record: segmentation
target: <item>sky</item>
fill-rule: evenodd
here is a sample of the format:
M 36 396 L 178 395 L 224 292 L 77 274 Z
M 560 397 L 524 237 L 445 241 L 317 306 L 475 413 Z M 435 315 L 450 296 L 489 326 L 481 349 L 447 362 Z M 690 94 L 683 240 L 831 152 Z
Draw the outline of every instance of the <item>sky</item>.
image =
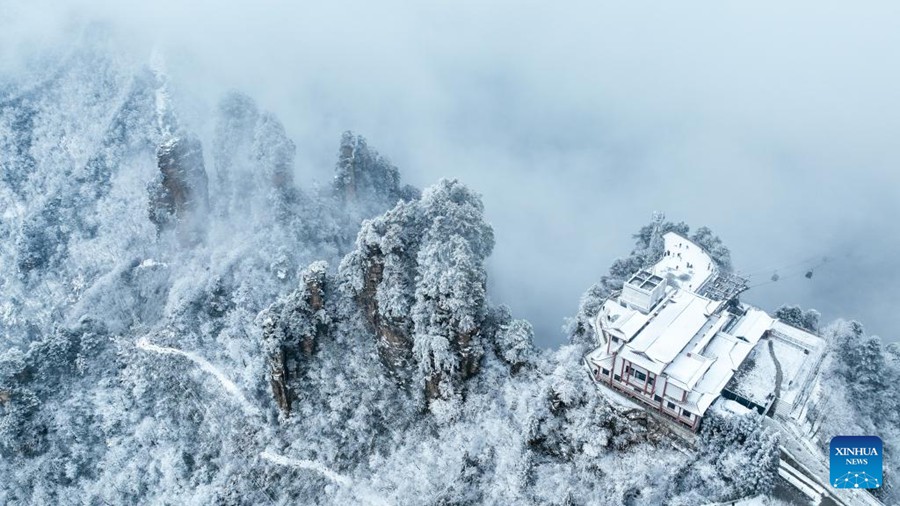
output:
M 332 2 L 316 6 L 269 0 L 175 2 L 4 0 L 0 5 L 0 70 L 26 73 L 28 56 L 50 46 L 64 46 L 86 22 L 110 28 L 126 53 L 141 62 L 155 49 L 165 54 L 174 84 L 195 99 L 198 127 L 226 90 L 241 89 L 279 116 L 298 146 L 297 178 L 305 186 L 328 184 L 342 130 L 355 130 L 398 166 L 406 180 L 422 188 L 442 177 L 457 177 L 483 195 L 487 216 L 496 233 L 496 247 L 488 265 L 490 297 L 535 324 L 537 344 L 551 347 L 563 343 L 562 319 L 575 313 L 580 296 L 617 258 L 630 252 L 633 233 L 660 210 L 671 220 L 710 226 L 731 249 L 737 270 L 753 274 L 751 284 L 765 283 L 777 269 L 782 279 L 752 288 L 743 299 L 771 310 L 785 303 L 820 309 L 826 321 L 839 317 L 860 319 L 869 331 L 892 341 L 900 339 L 898 252 L 900 248 L 900 152 L 900 86 L 900 4 L 893 2 L 607 2 L 449 1 L 421 2 Z M 815 265 L 811 280 L 801 275 Z

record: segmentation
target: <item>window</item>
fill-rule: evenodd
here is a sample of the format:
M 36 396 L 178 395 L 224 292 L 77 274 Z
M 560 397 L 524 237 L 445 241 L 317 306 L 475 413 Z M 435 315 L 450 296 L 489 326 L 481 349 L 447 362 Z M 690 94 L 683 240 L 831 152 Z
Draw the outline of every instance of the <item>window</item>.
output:
M 632 387 L 635 392 L 641 393 L 642 391 L 642 389 L 638 387 L 634 386 Z
M 682 414 L 689 420 L 691 420 L 693 418 L 693 414 L 691 412 L 685 411 Z
M 658 395 L 654 395 L 654 399 L 655 401 L 660 402 L 662 401 L 662 397 Z
M 671 401 L 667 403 L 667 407 L 671 410 L 676 410 L 676 405 L 672 402 Z
M 646 374 L 640 371 L 634 371 L 634 377 L 640 381 L 645 381 L 648 379 L 647 378 Z
M 616 381 L 621 381 L 621 377 L 617 374 L 613 376 Z
M 605 369 L 607 368 L 602 368 L 601 371 L 603 376 L 609 376 L 609 370 Z

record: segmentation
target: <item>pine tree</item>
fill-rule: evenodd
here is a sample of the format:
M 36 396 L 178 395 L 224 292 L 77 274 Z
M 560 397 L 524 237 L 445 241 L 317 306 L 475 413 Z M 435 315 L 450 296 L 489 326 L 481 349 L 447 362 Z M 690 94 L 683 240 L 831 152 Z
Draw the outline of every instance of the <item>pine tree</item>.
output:
M 665 244 L 663 236 L 663 224 L 666 216 L 663 213 L 658 212 L 654 213 L 652 225 L 653 227 L 648 245 L 643 255 L 643 263 L 644 267 L 650 267 L 657 263 L 663 257 L 665 250 Z

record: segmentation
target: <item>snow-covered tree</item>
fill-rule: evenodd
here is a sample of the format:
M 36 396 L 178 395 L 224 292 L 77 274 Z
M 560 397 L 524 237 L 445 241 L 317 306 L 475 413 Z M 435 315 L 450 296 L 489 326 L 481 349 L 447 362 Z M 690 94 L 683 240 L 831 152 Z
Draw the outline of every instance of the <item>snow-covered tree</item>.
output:
M 885 476 L 897 473 L 897 462 L 889 456 L 900 446 L 900 396 L 892 386 L 900 379 L 900 370 L 892 352 L 885 349 L 879 337 L 867 335 L 860 322 L 839 320 L 823 329 L 822 336 L 827 340 L 830 352 L 824 363 L 820 389 L 827 394 L 821 396 L 813 405 L 811 417 L 814 421 L 820 445 L 826 449 L 831 438 L 837 435 L 860 434 L 879 434 L 885 446 Z M 897 502 L 898 490 L 885 479 L 885 486 L 876 491 L 884 503 Z
M 651 223 L 652 229 L 647 247 L 643 254 L 644 267 L 649 267 L 657 263 L 663 256 L 665 252 L 665 242 L 663 237 L 664 233 L 663 228 L 665 217 L 663 213 L 655 212 Z
M 428 223 L 417 257 L 418 272 L 416 282 L 415 303 L 411 311 L 415 334 L 414 353 L 431 397 L 444 396 L 444 390 L 455 391 L 457 378 L 466 379 L 476 372 L 483 350 L 481 331 L 485 315 L 486 289 L 486 274 L 483 263 L 493 248 L 493 232 L 483 219 L 483 205 L 479 196 L 455 180 L 443 180 L 425 191 L 420 202 L 424 219 Z
M 512 366 L 514 371 L 517 370 L 535 358 L 536 351 L 533 344 L 534 332 L 532 326 L 527 320 L 513 320 L 507 324 L 502 326 L 497 334 L 496 341 L 499 356 L 505 361 Z
M 300 274 L 300 287 L 286 297 L 275 302 L 258 316 L 263 332 L 263 349 L 270 365 L 269 379 L 274 399 L 284 415 L 289 416 L 291 412 L 291 405 L 295 399 L 295 391 L 301 387 L 302 375 L 307 367 L 307 363 L 324 337 L 331 318 L 326 308 L 326 289 L 330 289 L 330 283 L 327 279 L 327 262 L 314 262 Z
M 719 237 L 713 234 L 712 230 L 707 227 L 700 227 L 690 236 L 690 240 L 697 244 L 705 249 L 720 268 L 728 272 L 732 270 L 731 256 L 730 251 Z
M 758 417 L 752 414 L 727 416 L 711 411 L 704 417 L 700 434 L 700 451 L 702 458 L 711 464 L 716 473 L 711 485 L 720 494 L 717 500 L 731 500 L 762 494 L 768 494 L 773 490 L 777 476 L 780 455 L 779 442 L 779 433 L 761 425 Z M 702 480 L 708 484 L 711 478 L 707 476 Z
M 483 219 L 483 207 L 479 196 L 456 181 L 443 180 L 423 193 L 421 200 L 398 203 L 396 207 L 378 219 L 364 223 L 355 248 L 343 261 L 341 268 L 347 289 L 359 302 L 371 326 L 378 334 L 383 362 L 404 382 L 408 373 L 401 372 L 409 361 L 413 361 L 428 398 L 449 397 L 459 390 L 459 382 L 474 374 L 484 350 L 482 331 L 486 313 L 486 275 L 483 263 L 493 246 L 493 233 Z
M 775 311 L 774 316 L 788 324 L 815 333 L 819 331 L 819 320 L 821 315 L 818 311 L 811 309 L 804 311 L 798 306 L 794 306 L 782 305 Z

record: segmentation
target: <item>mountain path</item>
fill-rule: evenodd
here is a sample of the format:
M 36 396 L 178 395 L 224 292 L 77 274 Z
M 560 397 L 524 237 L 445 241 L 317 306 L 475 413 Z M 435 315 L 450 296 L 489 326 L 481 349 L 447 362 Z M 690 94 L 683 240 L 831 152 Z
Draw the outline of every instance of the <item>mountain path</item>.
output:
M 263 413 L 247 399 L 239 387 L 212 363 L 195 353 L 171 347 L 152 344 L 146 336 L 141 338 L 135 343 L 138 349 L 164 355 L 171 355 L 184 357 L 198 365 L 200 369 L 212 375 L 222 386 L 231 398 L 238 402 L 245 414 L 249 416 L 256 426 L 262 426 Z M 292 458 L 274 453 L 268 450 L 264 450 L 259 454 L 262 459 L 277 465 L 314 471 L 336 484 L 351 490 L 363 503 L 381 505 L 387 503 L 376 495 L 366 488 L 360 489 L 347 477 L 333 471 L 323 464 L 314 461 Z

